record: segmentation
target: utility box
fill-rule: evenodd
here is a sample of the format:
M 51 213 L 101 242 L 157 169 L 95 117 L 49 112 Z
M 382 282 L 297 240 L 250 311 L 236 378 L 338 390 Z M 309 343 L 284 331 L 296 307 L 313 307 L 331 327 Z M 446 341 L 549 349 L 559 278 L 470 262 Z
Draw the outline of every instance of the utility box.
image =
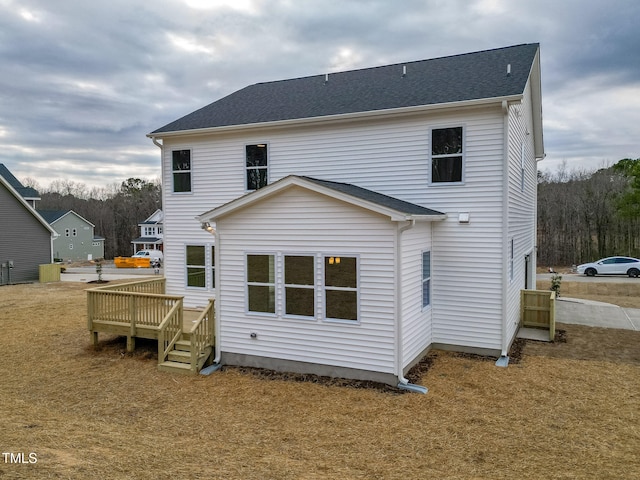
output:
M 40 283 L 56 282 L 60 282 L 61 266 L 57 264 L 44 264 L 39 266 L 39 279 Z

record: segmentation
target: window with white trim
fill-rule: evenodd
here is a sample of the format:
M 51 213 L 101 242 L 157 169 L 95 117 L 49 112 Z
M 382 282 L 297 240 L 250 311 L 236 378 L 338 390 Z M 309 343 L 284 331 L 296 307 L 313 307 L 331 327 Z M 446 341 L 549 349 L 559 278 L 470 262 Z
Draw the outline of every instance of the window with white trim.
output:
M 275 269 L 275 255 L 263 254 L 249 254 L 246 256 L 247 266 L 246 270 L 247 276 L 247 310 L 251 312 L 275 314 L 275 292 L 276 288 Z
M 172 170 L 173 192 L 180 193 L 191 192 L 192 189 L 191 184 L 191 173 L 192 169 L 191 160 L 191 150 L 174 150 L 172 153 Z
M 358 280 L 357 257 L 350 257 L 328 256 L 324 260 L 324 280 L 325 318 L 328 319 L 358 321 Z
M 74 228 L 72 230 L 72 235 L 73 237 L 77 237 L 77 230 L 78 229 Z
M 248 191 L 257 190 L 267 185 L 268 181 L 268 165 L 267 144 L 256 144 L 254 145 L 246 145 L 246 188 Z
M 430 296 L 431 276 L 431 256 L 429 251 L 424 251 L 426 252 L 422 252 L 422 307 L 425 308 L 430 306 L 431 294 Z
M 186 276 L 187 280 L 186 283 L 187 287 L 206 288 L 206 270 L 205 245 L 186 245 Z
M 455 127 L 432 129 L 431 134 L 431 183 L 460 183 L 463 179 L 463 127 Z
M 284 285 L 285 299 L 284 304 L 285 308 L 284 313 L 287 315 L 314 317 L 315 313 L 315 289 L 314 285 L 315 273 L 315 257 L 307 255 L 305 256 L 299 255 L 284 255 Z
M 71 229 L 67 228 L 65 230 L 65 235 L 66 237 L 70 237 L 70 230 Z
M 306 254 L 246 254 L 247 276 L 247 312 L 252 313 L 268 313 L 287 318 L 315 318 L 333 321 L 359 321 L 359 284 L 358 257 L 329 256 Z

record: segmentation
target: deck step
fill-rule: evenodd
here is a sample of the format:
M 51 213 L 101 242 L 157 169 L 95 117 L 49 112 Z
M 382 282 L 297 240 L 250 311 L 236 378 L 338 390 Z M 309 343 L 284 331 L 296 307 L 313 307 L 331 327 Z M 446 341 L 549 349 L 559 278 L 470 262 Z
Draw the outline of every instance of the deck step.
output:
M 168 353 L 168 360 L 175 362 L 186 363 L 190 363 L 191 359 L 191 352 L 187 350 L 180 350 L 176 349 Z
M 170 361 L 166 361 L 158 364 L 158 370 L 163 371 L 177 373 L 194 374 L 197 372 L 192 372 L 189 364 L 177 362 Z
M 185 351 L 190 352 L 191 348 L 191 344 L 189 340 L 184 338 L 182 339 L 177 341 L 174 346 L 175 350 L 181 351 Z

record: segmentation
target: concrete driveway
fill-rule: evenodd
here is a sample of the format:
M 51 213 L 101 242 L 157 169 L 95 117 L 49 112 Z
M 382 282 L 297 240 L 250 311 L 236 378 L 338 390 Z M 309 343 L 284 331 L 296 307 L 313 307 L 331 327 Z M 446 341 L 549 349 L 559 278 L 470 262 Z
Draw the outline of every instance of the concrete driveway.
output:
M 624 329 L 640 331 L 640 309 L 626 308 L 611 304 L 580 299 L 561 297 L 556 300 L 556 323 L 576 324 L 595 327 L 608 328 Z

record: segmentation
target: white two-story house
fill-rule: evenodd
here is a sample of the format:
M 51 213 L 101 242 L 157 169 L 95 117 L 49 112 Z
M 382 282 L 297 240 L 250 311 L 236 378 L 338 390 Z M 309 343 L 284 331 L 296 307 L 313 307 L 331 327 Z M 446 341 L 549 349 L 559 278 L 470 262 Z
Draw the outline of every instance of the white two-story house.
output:
M 216 298 L 216 362 L 406 384 L 405 374 L 431 347 L 506 356 L 518 329 L 520 290 L 534 287 L 536 244 L 536 162 L 544 157 L 542 129 L 539 44 L 526 44 L 474 53 L 251 85 L 148 134 L 161 149 L 164 211 L 165 273 L 168 293 L 184 295 L 186 306 L 205 305 L 209 298 Z

